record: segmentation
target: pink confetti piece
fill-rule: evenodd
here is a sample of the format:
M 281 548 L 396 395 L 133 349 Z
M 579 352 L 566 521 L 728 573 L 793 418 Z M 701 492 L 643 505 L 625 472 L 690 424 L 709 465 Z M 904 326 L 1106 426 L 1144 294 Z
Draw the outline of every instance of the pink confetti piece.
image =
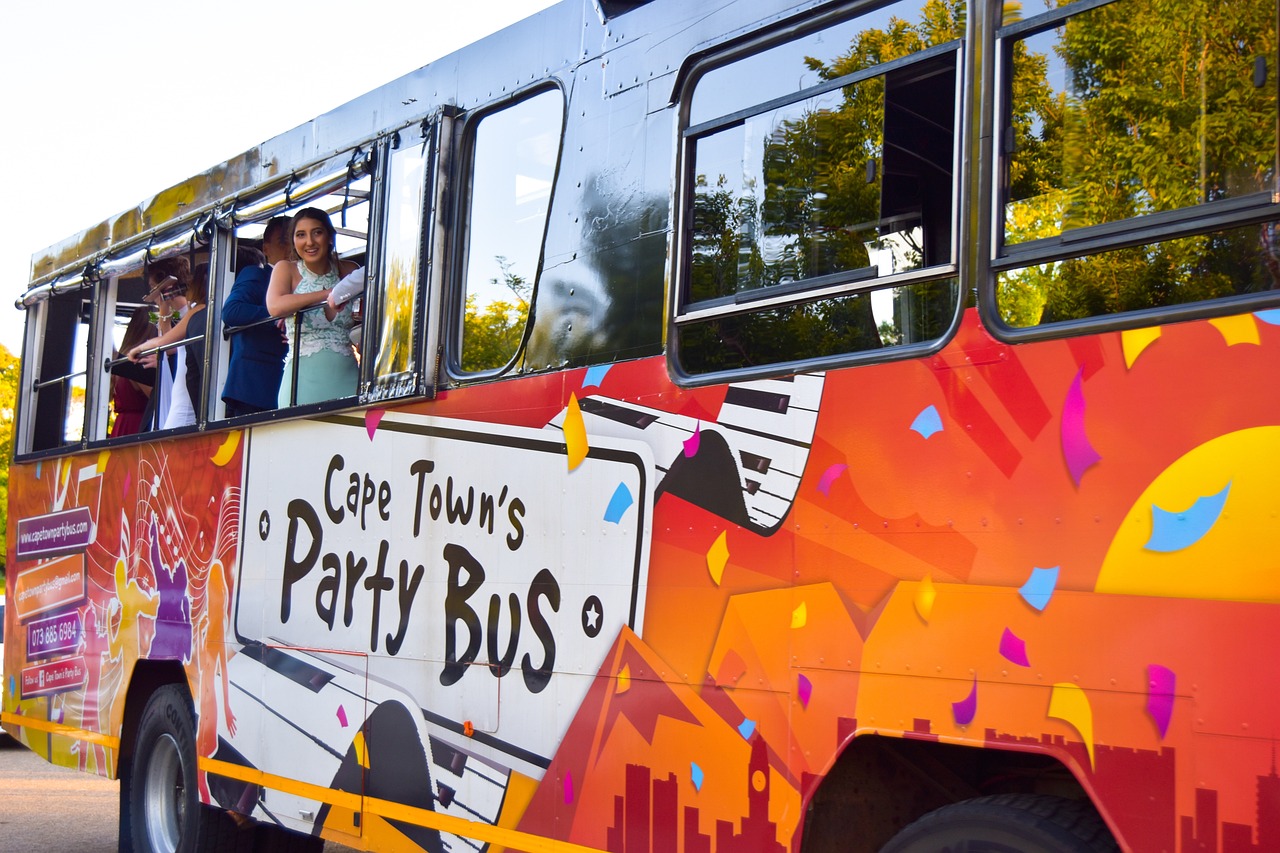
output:
M 817 487 L 820 492 L 825 496 L 829 496 L 830 489 L 835 480 L 841 476 L 848 468 L 848 464 L 837 463 L 832 465 L 822 474 Z
M 700 420 L 696 423 L 694 432 L 690 437 L 683 442 L 685 457 L 690 458 L 694 457 L 697 453 L 700 446 Z
M 370 440 L 373 440 L 376 431 L 385 413 L 385 409 L 371 409 L 366 412 L 365 419 L 365 425 Z
M 1030 666 L 1026 651 L 1025 641 L 1019 637 L 1006 627 L 1001 638 L 999 649 L 1002 656 L 1011 662 L 1024 667 Z
M 564 802 L 568 804 L 572 803 L 574 799 L 574 791 L 571 773 L 566 772 L 563 785 L 564 798 Z
M 976 715 L 978 682 L 975 674 L 971 690 L 967 697 L 957 702 L 952 703 L 953 715 L 956 724 L 962 726 L 970 725 Z
M 798 675 L 797 695 L 803 707 L 807 708 L 812 694 L 812 684 L 809 678 L 802 674 Z
M 1147 709 L 1157 726 L 1162 739 L 1166 737 L 1172 716 L 1176 681 L 1176 675 L 1172 670 L 1157 664 L 1148 664 L 1149 689 L 1147 701 Z
M 339 705 L 336 712 L 336 715 L 341 727 L 344 728 L 348 727 L 349 723 L 344 706 Z
M 1091 445 L 1085 431 L 1085 400 L 1082 387 L 1083 368 L 1081 368 L 1071 386 L 1064 404 L 1061 423 L 1061 442 L 1063 455 L 1074 484 L 1078 487 L 1084 473 L 1102 458 Z

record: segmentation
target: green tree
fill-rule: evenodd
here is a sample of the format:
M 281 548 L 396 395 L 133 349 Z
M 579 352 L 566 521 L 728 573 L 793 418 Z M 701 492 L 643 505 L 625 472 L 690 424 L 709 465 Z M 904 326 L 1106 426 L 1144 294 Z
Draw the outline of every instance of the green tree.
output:
M 4 574 L 5 562 L 7 558 L 7 522 L 9 467 L 12 451 L 13 430 L 21 361 L 0 344 L 0 575 Z
M 481 306 L 476 292 L 468 293 L 465 304 L 461 353 L 462 368 L 467 371 L 481 371 L 497 369 L 507 364 L 517 352 L 527 324 L 532 286 L 524 277 L 511 272 L 511 264 L 505 257 L 497 256 L 497 262 L 503 272 L 502 279 L 491 279 L 490 284 L 504 286 L 512 295 L 511 300 L 493 300 Z

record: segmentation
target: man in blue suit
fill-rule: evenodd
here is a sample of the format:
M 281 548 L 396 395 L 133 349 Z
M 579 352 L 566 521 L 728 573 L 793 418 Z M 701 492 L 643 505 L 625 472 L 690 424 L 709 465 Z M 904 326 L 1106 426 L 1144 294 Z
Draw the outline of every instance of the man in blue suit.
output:
M 231 352 L 222 397 L 227 418 L 275 409 L 283 372 L 284 358 L 288 348 L 287 340 L 275 322 L 267 322 L 270 315 L 264 302 L 273 264 L 287 259 L 290 247 L 288 217 L 277 217 L 269 221 L 263 237 L 266 265 L 261 254 L 250 248 L 241 248 L 238 253 L 237 276 L 221 312 L 223 321 L 230 328 L 249 326 L 231 336 Z

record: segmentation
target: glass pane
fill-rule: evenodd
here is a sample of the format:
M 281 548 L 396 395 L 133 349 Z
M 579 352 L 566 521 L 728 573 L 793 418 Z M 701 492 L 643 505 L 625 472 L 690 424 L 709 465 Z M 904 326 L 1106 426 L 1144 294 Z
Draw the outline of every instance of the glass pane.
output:
M 878 237 L 883 145 L 884 78 L 878 77 L 765 113 L 696 142 L 693 211 L 693 246 L 689 299 L 694 302 L 869 266 L 869 248 Z
M 921 0 L 901 0 L 818 32 L 811 33 L 706 72 L 698 82 L 690 106 L 689 124 L 693 126 L 789 95 L 797 95 L 817 84 L 963 37 L 965 2 L 943 4 Z
M 418 365 L 414 319 L 416 315 L 421 264 L 423 197 L 425 190 L 426 153 L 422 144 L 407 144 L 392 154 L 388 179 L 389 194 L 382 281 L 381 320 L 377 341 L 375 375 L 381 379 L 413 371 Z
M 52 297 L 41 306 L 45 319 L 35 380 L 36 413 L 32 431 L 32 450 L 41 450 L 79 442 L 83 437 L 86 417 L 87 383 L 87 354 L 91 309 L 90 292 L 86 290 Z
M 680 361 L 684 370 L 693 374 L 825 357 L 933 340 L 945 333 L 955 314 L 958 288 L 953 278 L 908 286 L 889 288 L 775 309 L 713 319 L 679 327 Z
M 504 367 L 516 354 L 528 318 L 530 298 L 537 274 L 560 144 L 563 116 L 562 97 L 557 90 L 547 91 L 483 118 L 475 129 L 473 170 L 470 191 L 468 247 L 465 277 L 465 297 L 460 364 L 465 371 L 482 371 Z
M 1271 190 L 1276 153 L 1276 0 L 1244 0 L 1186 5 L 1174 16 L 1154 0 L 1123 0 L 1071 17 L 1060 27 L 1016 41 L 1012 46 L 1012 151 L 1007 160 L 1009 194 L 1004 213 L 1005 244 L 1059 235 L 1064 231 Z
M 1237 295 L 1280 289 L 1280 226 L 1276 223 L 1264 223 L 1230 230 L 1198 235 L 1008 271 L 998 276 L 998 299 L 1001 318 L 1011 326 L 1022 327 L 1188 303 Z

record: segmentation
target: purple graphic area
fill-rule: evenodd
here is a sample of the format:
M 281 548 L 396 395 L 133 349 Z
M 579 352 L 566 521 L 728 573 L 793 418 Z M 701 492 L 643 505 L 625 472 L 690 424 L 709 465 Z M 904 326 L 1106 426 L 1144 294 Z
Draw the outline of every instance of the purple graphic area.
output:
M 19 520 L 16 552 L 17 560 L 27 560 L 84 550 L 92 541 L 93 523 L 88 508 L 79 507 L 55 513 Z
M 79 644 L 83 632 L 81 618 L 78 610 L 65 613 L 34 621 L 27 626 L 27 658 L 33 660 L 75 650 Z

